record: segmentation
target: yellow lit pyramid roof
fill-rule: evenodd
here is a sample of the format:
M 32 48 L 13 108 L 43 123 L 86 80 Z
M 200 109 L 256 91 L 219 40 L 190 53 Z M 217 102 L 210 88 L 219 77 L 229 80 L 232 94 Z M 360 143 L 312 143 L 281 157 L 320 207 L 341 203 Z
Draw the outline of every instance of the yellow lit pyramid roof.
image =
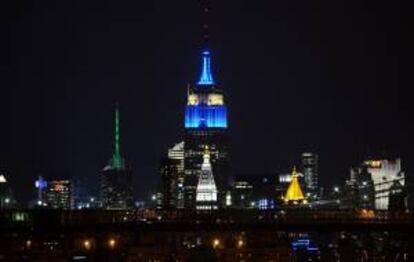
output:
M 300 184 L 298 178 L 298 174 L 296 170 L 296 167 L 294 167 L 292 173 L 292 178 L 291 183 L 290 183 L 284 198 L 285 202 L 294 201 L 301 201 L 305 199 L 304 196 L 303 192 L 300 186 Z

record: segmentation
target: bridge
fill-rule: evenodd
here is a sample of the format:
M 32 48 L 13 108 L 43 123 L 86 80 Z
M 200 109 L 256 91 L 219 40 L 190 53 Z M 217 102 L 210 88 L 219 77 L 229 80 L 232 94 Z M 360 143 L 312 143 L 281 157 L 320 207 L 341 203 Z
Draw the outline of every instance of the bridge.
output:
M 39 234 L 57 232 L 91 232 L 95 231 L 104 232 L 167 232 L 219 231 L 247 231 L 251 230 L 260 231 L 349 231 L 370 231 L 374 230 L 383 231 L 387 230 L 394 231 L 405 231 L 412 228 L 413 214 L 409 212 L 397 212 L 365 210 L 326 211 L 301 209 L 281 210 L 221 210 L 209 212 L 189 211 L 181 210 L 163 211 L 148 209 L 134 211 L 130 210 L 116 210 L 112 211 L 98 210 L 13 210 L 2 212 L 0 219 L 0 228 L 2 232 L 29 231 Z

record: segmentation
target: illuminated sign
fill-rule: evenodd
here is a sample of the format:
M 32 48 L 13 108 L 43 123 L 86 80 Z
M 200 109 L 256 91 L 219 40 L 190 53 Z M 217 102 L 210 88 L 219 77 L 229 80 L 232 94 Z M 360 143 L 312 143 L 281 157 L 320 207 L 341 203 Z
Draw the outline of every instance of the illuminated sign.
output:
M 308 239 L 298 239 L 297 241 L 293 241 L 291 244 L 294 251 L 296 251 L 299 249 L 304 249 L 309 252 L 319 252 L 319 249 L 311 244 L 310 240 Z
M 62 181 L 53 181 L 52 184 L 52 190 L 55 191 L 59 192 L 68 191 L 68 186 L 69 188 L 70 182 L 65 180 L 64 180 Z

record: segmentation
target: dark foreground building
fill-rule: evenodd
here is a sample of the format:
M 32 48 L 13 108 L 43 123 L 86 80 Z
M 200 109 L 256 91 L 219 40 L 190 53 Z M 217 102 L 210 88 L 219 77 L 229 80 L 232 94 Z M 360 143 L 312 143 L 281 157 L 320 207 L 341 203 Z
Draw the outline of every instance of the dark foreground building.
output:
M 132 211 L 128 210 L 89 210 L 75 211 L 53 210 L 11 210 L 0 213 L 0 261 L 408 261 L 408 254 L 412 216 L 408 213 L 377 212 L 368 217 L 359 212 L 330 212 L 294 210 L 287 210 L 283 213 L 274 211 L 238 211 L 225 209 L 213 212 L 208 215 L 192 212 L 161 212 L 153 210 Z
M 179 173 L 180 160 L 176 159 L 172 159 L 167 157 L 162 159 L 160 164 L 159 173 L 161 177 L 159 188 L 159 192 L 157 198 L 157 208 L 162 209 L 168 210 L 177 208 L 178 202 L 179 191 L 180 171 Z

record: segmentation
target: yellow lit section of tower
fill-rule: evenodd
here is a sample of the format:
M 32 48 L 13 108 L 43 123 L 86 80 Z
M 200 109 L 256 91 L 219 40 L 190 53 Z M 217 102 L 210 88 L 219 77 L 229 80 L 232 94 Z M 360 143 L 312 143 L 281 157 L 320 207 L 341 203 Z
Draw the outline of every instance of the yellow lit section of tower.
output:
M 188 100 L 187 105 L 194 106 L 200 105 L 199 104 L 199 98 L 197 94 L 189 94 L 188 96 Z
M 218 105 L 220 106 L 224 105 L 224 101 L 223 96 L 222 94 L 216 94 L 212 93 L 214 94 L 209 94 L 208 99 L 208 105 L 210 106 L 214 106 Z
M 284 200 L 286 203 L 291 202 L 305 202 L 305 198 L 298 179 L 298 172 L 296 171 L 296 167 L 294 167 L 292 173 L 292 178 L 291 183 L 290 183 L 285 195 Z

